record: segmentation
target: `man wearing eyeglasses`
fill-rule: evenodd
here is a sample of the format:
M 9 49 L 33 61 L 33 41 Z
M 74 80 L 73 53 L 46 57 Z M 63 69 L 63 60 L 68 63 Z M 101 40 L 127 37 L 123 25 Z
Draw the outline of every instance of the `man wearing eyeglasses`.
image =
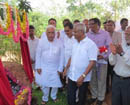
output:
M 93 18 L 89 20 L 89 27 L 90 31 L 87 33 L 87 37 L 88 37 L 95 42 L 97 46 L 99 49 L 98 58 L 97 62 L 93 68 L 92 71 L 92 76 L 90 84 L 91 88 L 90 90 L 92 95 L 92 97 L 89 101 L 88 99 L 88 105 L 90 105 L 96 101 L 97 99 L 97 101 L 96 105 L 102 105 L 103 102 L 105 97 L 106 87 L 107 70 L 107 62 L 108 56 L 110 52 L 109 46 L 112 41 L 110 36 L 109 33 L 101 29 L 100 28 L 101 23 L 99 19 L 97 18 Z M 105 51 L 102 51 L 103 50 Z
M 112 45 L 112 43 L 110 47 L 112 52 L 109 57 L 109 61 L 111 65 L 114 65 L 114 72 L 112 86 L 112 105 L 130 105 L 130 26 L 127 28 L 126 28 L 124 37 L 126 38 L 122 39 L 122 44 L 120 45 Z

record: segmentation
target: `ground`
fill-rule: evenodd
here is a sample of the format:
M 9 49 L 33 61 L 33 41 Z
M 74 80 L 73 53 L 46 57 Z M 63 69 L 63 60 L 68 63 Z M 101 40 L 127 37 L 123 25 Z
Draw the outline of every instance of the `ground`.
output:
M 64 92 L 58 92 L 58 102 L 54 103 L 50 98 L 49 101 L 47 104 L 48 105 L 68 105 L 67 102 L 66 96 L 67 98 L 66 93 L 66 91 L 62 91 Z M 41 105 L 42 93 L 40 90 L 33 90 L 33 96 L 32 94 L 33 98 L 35 96 L 38 100 L 38 105 Z M 111 105 L 111 93 L 110 93 L 106 95 L 106 98 L 103 104 L 104 105 Z

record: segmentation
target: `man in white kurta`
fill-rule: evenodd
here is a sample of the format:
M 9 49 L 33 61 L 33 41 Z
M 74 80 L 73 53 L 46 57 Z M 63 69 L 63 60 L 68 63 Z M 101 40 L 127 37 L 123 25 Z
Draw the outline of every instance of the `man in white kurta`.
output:
M 47 38 L 41 39 L 39 43 L 36 55 L 36 68 L 38 72 L 41 76 L 41 82 L 43 94 L 42 100 L 44 104 L 45 103 L 49 100 L 48 99 L 50 87 L 52 87 L 51 92 L 51 98 L 54 100 L 56 100 L 57 96 L 55 95 L 57 95 L 58 87 L 62 87 L 62 83 L 61 83 L 59 75 L 62 71 L 63 70 L 64 56 L 64 51 L 62 43 L 58 40 L 55 39 L 55 27 L 51 25 L 49 25 L 46 30 L 46 32 Z

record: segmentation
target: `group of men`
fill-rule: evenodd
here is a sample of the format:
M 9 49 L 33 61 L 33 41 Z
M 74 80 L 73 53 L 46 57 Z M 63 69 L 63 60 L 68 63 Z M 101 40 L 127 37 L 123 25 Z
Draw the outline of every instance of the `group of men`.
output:
M 125 17 L 121 21 L 121 30 L 118 32 L 115 31 L 115 22 L 112 20 L 108 20 L 104 25 L 104 31 L 101 27 L 101 21 L 97 18 L 85 19 L 81 22 L 75 19 L 73 25 L 69 19 L 65 19 L 63 22 L 64 29 L 60 31 L 56 31 L 56 25 L 57 21 L 53 18 L 48 20 L 48 25 L 45 33 L 44 31 L 40 39 L 36 38 L 34 35 L 34 30 L 35 30 L 34 26 L 30 25 L 30 36 L 28 42 L 29 47 L 30 51 L 32 65 L 35 72 L 35 79 L 36 83 L 40 86 L 43 93 L 42 102 L 41 104 L 44 105 L 48 102 L 49 93 L 51 90 L 51 97 L 54 102 L 58 102 L 57 97 L 58 88 L 62 87 L 61 78 L 66 78 L 67 84 L 67 97 L 68 105 L 85 105 L 86 101 L 86 94 L 88 91 L 88 84 L 90 84 L 91 99 L 87 100 L 87 104 L 90 105 L 96 102 L 96 105 L 102 105 L 105 98 L 106 90 L 110 83 L 109 79 L 109 75 L 111 75 L 112 91 L 112 105 L 130 105 L 130 46 L 130 26 L 128 26 L 128 21 Z

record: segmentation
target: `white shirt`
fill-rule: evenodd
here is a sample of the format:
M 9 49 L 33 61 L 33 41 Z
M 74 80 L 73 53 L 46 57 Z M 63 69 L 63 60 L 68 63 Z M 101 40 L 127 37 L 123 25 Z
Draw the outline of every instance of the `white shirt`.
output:
M 30 56 L 33 61 L 35 61 L 36 53 L 36 51 L 39 39 L 36 37 L 35 36 L 33 40 L 29 37 L 28 41 L 27 41 L 30 53 Z M 32 64 L 33 70 L 34 68 L 34 66 L 36 65 Z
M 70 39 L 66 34 L 64 37 L 64 48 L 65 54 L 64 52 L 65 56 L 65 57 L 64 61 L 65 59 L 64 64 L 65 68 L 67 64 L 70 57 L 71 57 L 72 51 L 72 47 L 75 41 L 76 41 L 73 35 Z
M 96 62 L 97 58 L 98 49 L 95 43 L 90 39 L 86 37 L 86 38 L 79 42 L 74 43 L 72 50 L 72 52 L 71 63 L 69 72 L 68 77 L 73 81 L 77 81 L 80 76 L 85 72 L 88 66 L 90 61 L 93 60 L 95 60 Z M 84 80 L 84 82 L 86 81 L 90 81 L 91 77 L 91 71 L 90 71 Z
M 35 61 L 36 51 L 39 39 L 36 37 L 34 37 L 33 41 L 29 36 L 28 42 L 27 40 L 28 44 L 30 53 L 31 59 Z
M 124 30 L 120 29 L 116 32 L 124 33 Z
M 122 45 L 123 51 L 126 53 L 122 56 L 121 56 L 118 54 L 114 55 L 111 53 L 109 57 L 109 61 L 111 65 L 115 65 L 114 68 L 115 73 L 120 76 L 125 77 L 130 77 L 130 46 L 128 46 L 127 47 L 126 42 L 123 38 L 122 41 Z
M 64 39 L 66 35 L 65 31 L 63 30 L 60 31 L 60 35 L 59 39 L 64 43 Z

